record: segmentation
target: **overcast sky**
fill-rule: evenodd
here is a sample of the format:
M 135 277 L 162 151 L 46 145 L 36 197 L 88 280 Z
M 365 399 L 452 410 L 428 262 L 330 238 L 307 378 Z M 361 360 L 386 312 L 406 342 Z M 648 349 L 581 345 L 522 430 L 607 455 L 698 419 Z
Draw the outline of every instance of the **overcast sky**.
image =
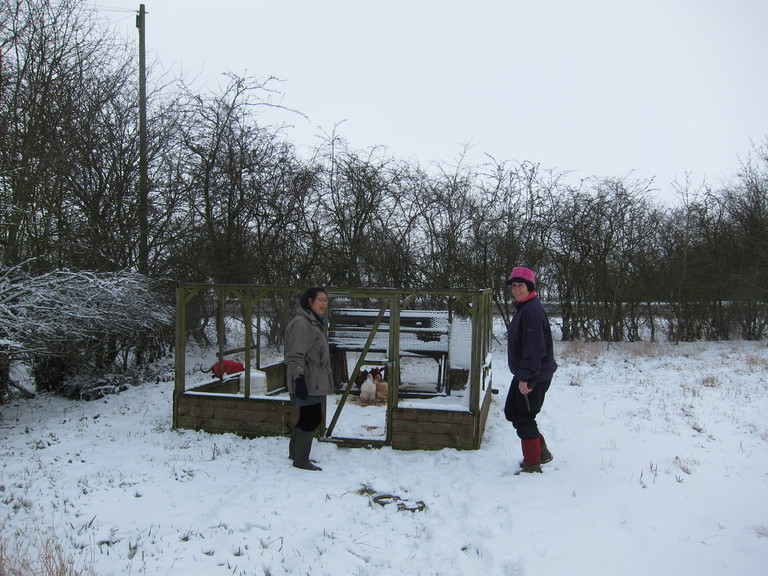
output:
M 732 180 L 755 146 L 764 143 L 768 134 L 768 1 L 762 0 L 235 0 L 146 0 L 146 36 L 149 55 L 167 70 L 186 73 L 212 89 L 224 82 L 222 73 L 280 78 L 284 105 L 298 109 L 309 118 L 285 114 L 280 119 L 295 126 L 286 133 L 300 150 L 318 144 L 320 134 L 335 129 L 356 151 L 381 144 L 389 154 L 427 166 L 433 162 L 454 162 L 469 144 L 468 163 L 479 164 L 488 153 L 498 160 L 533 161 L 545 168 L 572 172 L 574 177 L 609 176 L 654 179 L 661 198 L 673 197 L 671 183 L 690 173 L 694 185 Z M 98 13 L 134 35 L 134 15 L 111 8 L 137 11 L 140 1 L 95 0 Z

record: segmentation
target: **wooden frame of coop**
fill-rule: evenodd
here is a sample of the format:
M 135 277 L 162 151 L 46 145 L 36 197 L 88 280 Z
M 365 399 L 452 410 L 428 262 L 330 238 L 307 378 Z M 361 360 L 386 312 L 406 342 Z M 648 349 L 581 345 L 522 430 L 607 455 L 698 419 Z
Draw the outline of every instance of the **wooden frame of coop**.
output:
M 325 419 L 320 439 L 346 445 L 389 445 L 396 449 L 479 449 L 492 399 L 492 291 L 377 289 L 348 289 L 327 287 L 330 299 L 327 317 L 337 395 L 324 406 Z M 304 289 L 293 287 L 238 285 L 184 284 L 177 286 L 175 380 L 173 399 L 173 427 L 219 433 L 234 433 L 245 437 L 289 435 L 299 412 L 289 401 L 285 384 L 286 371 L 282 359 L 282 335 Z M 378 439 L 341 437 L 336 433 L 340 414 L 355 398 L 355 376 L 370 365 L 382 365 L 389 386 L 385 403 L 385 434 Z M 192 336 L 211 342 L 211 363 L 239 358 L 243 371 L 236 374 L 200 374 L 200 366 L 189 369 L 186 356 L 187 343 Z M 410 359 L 423 359 L 436 368 L 430 388 L 414 389 L 403 378 Z M 460 325 L 464 337 L 455 336 Z

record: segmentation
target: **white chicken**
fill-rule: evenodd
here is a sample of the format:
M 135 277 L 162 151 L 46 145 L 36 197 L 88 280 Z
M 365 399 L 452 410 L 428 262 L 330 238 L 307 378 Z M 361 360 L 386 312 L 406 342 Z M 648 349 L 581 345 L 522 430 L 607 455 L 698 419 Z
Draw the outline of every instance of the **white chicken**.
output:
M 371 374 L 368 374 L 366 379 L 361 386 L 360 393 L 360 402 L 366 404 L 373 404 L 376 400 L 376 388 Z

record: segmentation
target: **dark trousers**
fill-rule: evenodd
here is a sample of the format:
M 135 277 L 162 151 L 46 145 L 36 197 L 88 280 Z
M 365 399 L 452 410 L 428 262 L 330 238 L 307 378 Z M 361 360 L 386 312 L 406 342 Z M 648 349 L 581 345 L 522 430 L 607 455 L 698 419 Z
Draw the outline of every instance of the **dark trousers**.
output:
M 541 410 L 547 392 L 552 380 L 531 382 L 527 384 L 533 389 L 528 395 L 523 395 L 519 390 L 519 379 L 514 376 L 506 399 L 504 411 L 506 419 L 511 422 L 516 430 L 518 437 L 522 439 L 535 439 L 539 437 L 539 432 L 536 421 L 536 417 Z
M 296 427 L 301 430 L 307 432 L 315 432 L 322 422 L 322 402 L 299 407 L 299 418 Z

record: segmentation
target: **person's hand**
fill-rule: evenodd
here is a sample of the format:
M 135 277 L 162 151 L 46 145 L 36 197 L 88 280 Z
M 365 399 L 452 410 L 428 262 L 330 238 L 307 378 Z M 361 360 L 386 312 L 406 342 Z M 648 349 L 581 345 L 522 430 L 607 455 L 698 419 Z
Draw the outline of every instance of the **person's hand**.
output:
M 521 394 L 525 395 L 529 394 L 532 390 L 528 385 L 528 384 L 529 383 L 520 381 L 518 385 L 519 390 Z
M 302 373 L 294 379 L 294 391 L 295 395 L 298 399 L 305 400 L 308 398 L 308 390 L 306 381 L 305 377 Z

